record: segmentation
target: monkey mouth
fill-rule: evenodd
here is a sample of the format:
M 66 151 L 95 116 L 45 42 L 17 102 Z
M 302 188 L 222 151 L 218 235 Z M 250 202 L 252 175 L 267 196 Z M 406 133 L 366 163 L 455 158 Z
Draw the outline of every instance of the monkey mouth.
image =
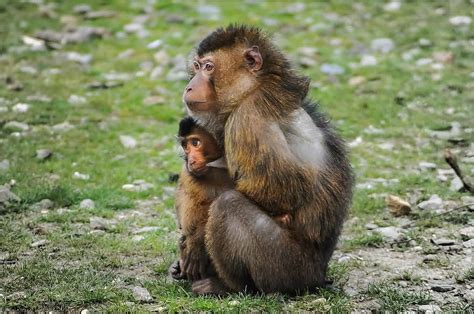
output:
M 194 111 L 204 111 L 208 110 L 208 102 L 206 101 L 187 101 L 189 102 L 185 102 L 187 107 L 191 110 Z

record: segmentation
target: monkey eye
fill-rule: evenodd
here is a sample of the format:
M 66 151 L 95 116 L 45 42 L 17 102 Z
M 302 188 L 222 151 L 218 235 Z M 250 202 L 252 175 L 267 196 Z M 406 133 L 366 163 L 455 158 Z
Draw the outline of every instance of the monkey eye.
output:
M 214 67 L 213 63 L 209 62 L 207 62 L 206 64 L 205 62 L 204 69 L 209 72 L 213 70 L 214 68 Z
M 200 65 L 197 61 L 193 61 L 193 66 L 195 71 L 201 70 L 200 69 Z
M 201 143 L 202 142 L 198 139 L 191 139 L 191 145 L 195 147 L 198 147 Z

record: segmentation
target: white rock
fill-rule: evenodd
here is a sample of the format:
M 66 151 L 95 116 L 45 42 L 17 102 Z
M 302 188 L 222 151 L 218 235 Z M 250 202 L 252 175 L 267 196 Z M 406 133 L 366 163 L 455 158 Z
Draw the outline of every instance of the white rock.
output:
M 136 180 L 131 184 L 125 184 L 121 187 L 125 190 L 133 192 L 140 192 L 148 190 L 154 187 L 154 185 L 150 183 L 148 183 L 143 180 Z
M 106 219 L 99 217 L 93 216 L 95 217 L 90 217 L 90 228 L 93 230 L 108 230 L 112 228 L 113 227 L 113 223 L 110 221 Z
M 5 129 L 13 131 L 27 131 L 29 130 L 29 126 L 28 124 L 15 121 L 9 121 L 11 122 L 7 122 L 3 127 Z
M 392 1 L 384 5 L 384 7 L 383 7 L 385 11 L 390 12 L 398 11 L 400 9 L 401 5 L 402 4 L 398 1 Z
M 474 248 L 474 239 L 470 239 L 470 240 L 463 242 L 463 246 L 466 248 Z
M 459 233 L 463 239 L 468 240 L 473 239 L 474 237 L 474 226 L 468 226 L 470 227 L 466 227 L 459 230 Z
M 360 62 L 361 66 L 373 66 L 377 65 L 377 60 L 375 56 L 369 55 L 363 55 Z
M 35 242 L 29 245 L 32 246 L 30 247 L 36 248 L 44 246 L 49 242 L 46 240 L 40 240 Z
M 137 142 L 132 136 L 124 135 L 120 135 L 119 138 L 122 145 L 126 148 L 132 149 L 136 147 L 137 146 Z
M 18 103 L 12 107 L 12 111 L 18 113 L 25 113 L 29 110 L 30 106 L 29 104 L 23 103 Z
M 149 303 L 153 301 L 153 299 L 148 290 L 142 287 L 139 287 L 137 286 L 132 288 L 132 292 L 134 297 L 137 301 L 145 303 Z
M 36 157 L 37 159 L 42 161 L 47 159 L 48 158 L 52 156 L 53 152 L 51 150 L 47 149 L 39 149 L 37 150 L 36 151 Z
M 10 168 L 10 164 L 9 160 L 5 159 L 1 161 L 0 162 L 0 171 L 6 171 Z
M 41 51 L 46 50 L 45 41 L 35 38 L 27 36 L 22 36 L 22 40 L 24 44 L 31 47 L 31 50 L 36 51 Z
M 345 73 L 345 69 L 342 67 L 336 64 L 328 64 L 326 63 L 321 65 L 320 70 L 323 73 L 330 75 L 337 75 Z
M 73 174 L 73 178 L 75 179 L 84 180 L 88 180 L 90 179 L 90 175 L 86 174 L 83 174 L 78 172 L 74 172 Z
M 220 10 L 217 6 L 211 5 L 202 4 L 202 5 L 197 6 L 197 11 L 202 17 L 207 19 L 210 20 L 219 20 L 220 18 L 221 11 Z
M 461 191 L 464 187 L 463 183 L 460 178 L 456 176 L 451 182 L 450 185 L 450 190 L 453 191 Z
M 67 121 L 65 121 L 65 122 L 57 124 L 53 126 L 52 125 L 52 130 L 56 132 L 66 132 L 74 128 L 74 126 Z
M 393 41 L 391 39 L 387 38 L 378 38 L 371 41 L 371 49 L 375 52 L 387 53 L 393 50 L 394 46 L 395 46 Z
M 356 147 L 363 143 L 363 140 L 361 136 L 358 136 L 357 138 L 350 142 L 348 144 L 349 147 L 352 148 Z
M 382 144 L 378 144 L 377 146 L 382 149 L 385 150 L 392 150 L 394 148 L 394 144 L 392 143 L 380 143 Z
M 421 67 L 419 66 L 423 66 L 431 64 L 433 61 L 433 59 L 429 58 L 421 58 L 416 61 L 415 65 Z
M 5 113 L 9 111 L 8 107 L 4 106 L 0 106 L 0 113 Z
M 441 209 L 443 206 L 443 201 L 438 195 L 434 194 L 427 200 L 422 202 L 417 205 L 420 209 L 425 210 L 434 210 Z
M 472 19 L 468 16 L 454 16 L 449 19 L 449 21 L 452 25 L 457 26 L 463 26 L 470 25 L 472 21 Z
M 438 305 L 430 304 L 428 305 L 420 305 L 418 308 L 418 310 L 425 313 L 426 314 L 428 314 L 441 313 L 441 309 Z
M 68 99 L 68 103 L 72 105 L 81 105 L 86 104 L 87 101 L 85 97 L 80 96 L 73 94 L 71 95 L 70 95 Z
M 132 237 L 132 241 L 137 242 L 139 242 L 145 239 L 145 237 L 141 235 L 136 235 Z
M 89 199 L 85 199 L 81 201 L 79 207 L 82 209 L 94 209 L 95 207 L 95 202 L 93 200 Z
M 160 39 L 157 39 L 157 40 L 150 42 L 147 46 L 148 49 L 156 49 L 160 47 L 163 43 L 164 42 Z
M 390 240 L 397 240 L 401 238 L 402 237 L 401 230 L 400 228 L 399 228 L 391 226 L 387 227 L 382 227 L 374 229 L 374 231 L 379 233 L 386 238 Z
M 67 52 L 65 55 L 66 60 L 72 61 L 75 62 L 82 64 L 87 64 L 91 62 L 92 60 L 92 55 L 90 54 L 81 54 L 77 52 Z
M 427 162 L 426 162 L 423 161 L 419 163 L 419 168 L 424 171 L 429 170 L 435 170 L 437 167 L 437 165 L 433 163 Z
M 133 230 L 133 234 L 139 234 L 144 233 L 157 231 L 163 229 L 157 226 L 146 226 L 148 227 L 143 227 L 134 231 Z

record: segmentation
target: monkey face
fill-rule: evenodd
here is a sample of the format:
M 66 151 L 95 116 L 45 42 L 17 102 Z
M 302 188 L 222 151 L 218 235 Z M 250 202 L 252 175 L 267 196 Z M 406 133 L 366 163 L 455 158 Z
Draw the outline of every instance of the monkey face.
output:
M 212 82 L 215 65 L 211 57 L 201 58 L 194 57 L 192 71 L 192 78 L 184 90 L 183 95 L 183 100 L 186 104 L 189 110 L 193 112 L 208 111 L 212 110 L 216 106 L 217 98 L 215 89 Z

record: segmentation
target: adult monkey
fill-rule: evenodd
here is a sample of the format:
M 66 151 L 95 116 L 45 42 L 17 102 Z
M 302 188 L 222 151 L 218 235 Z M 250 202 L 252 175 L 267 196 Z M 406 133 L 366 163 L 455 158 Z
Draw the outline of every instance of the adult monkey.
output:
M 283 54 L 256 28 L 232 25 L 224 29 L 218 29 L 202 40 L 193 59 L 192 78 L 184 91 L 183 98 L 189 113 L 202 126 L 212 133 L 224 149 L 229 171 L 236 184 L 235 190 L 225 192 L 212 203 L 205 233 L 206 247 L 218 275 L 193 282 L 192 289 L 196 294 L 221 294 L 234 291 L 250 291 L 295 293 L 323 285 L 329 260 L 334 250 L 352 195 L 353 176 L 343 143 L 331 128 L 327 119 L 306 99 L 310 79 L 296 74 Z M 283 228 L 270 217 L 288 213 L 292 216 L 289 228 Z

